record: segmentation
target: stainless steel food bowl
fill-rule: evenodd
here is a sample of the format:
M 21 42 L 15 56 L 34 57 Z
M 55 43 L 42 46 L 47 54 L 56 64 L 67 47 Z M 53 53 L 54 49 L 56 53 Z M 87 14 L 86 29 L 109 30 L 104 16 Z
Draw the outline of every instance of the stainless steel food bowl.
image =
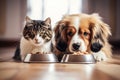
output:
M 24 60 L 24 62 L 44 62 L 42 63 L 47 62 L 49 63 L 50 62 L 58 62 L 58 60 L 56 56 L 54 55 L 56 54 L 27 54 Z
M 80 55 L 75 55 L 69 54 L 65 54 L 62 59 L 61 62 L 66 63 L 95 63 L 96 62 L 93 55 L 92 54 Z

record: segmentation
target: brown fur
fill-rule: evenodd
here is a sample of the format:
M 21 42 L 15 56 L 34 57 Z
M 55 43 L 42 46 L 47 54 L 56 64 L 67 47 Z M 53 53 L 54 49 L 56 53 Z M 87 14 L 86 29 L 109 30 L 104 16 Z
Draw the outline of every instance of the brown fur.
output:
M 68 47 L 72 37 L 76 31 L 77 30 L 73 28 L 76 28 L 74 27 L 74 23 L 73 23 L 76 17 L 80 18 L 80 26 L 79 24 L 80 29 L 79 34 L 85 42 L 87 47 L 87 51 L 86 52 L 90 53 L 92 52 L 90 46 L 91 48 L 91 44 L 95 42 L 98 42 L 103 46 L 101 50 L 102 51 L 108 56 L 106 57 L 111 57 L 112 53 L 111 46 L 108 42 L 108 38 L 110 34 L 111 36 L 111 32 L 109 26 L 101 20 L 101 18 L 98 14 L 94 13 L 95 14 L 89 14 L 91 15 L 85 14 L 80 14 L 66 15 L 56 24 L 55 29 L 55 43 L 54 48 L 55 46 L 55 52 L 58 56 L 58 54 L 70 53 Z M 63 45 L 64 44 L 66 45 L 65 50 L 61 51 L 56 48 L 56 46 L 59 44 L 56 44 L 60 41 L 63 41 Z M 86 33 L 87 31 L 87 36 L 85 36 L 83 35 L 85 31 Z M 70 34 L 70 36 L 67 35 Z M 63 26 L 66 25 L 68 26 Z

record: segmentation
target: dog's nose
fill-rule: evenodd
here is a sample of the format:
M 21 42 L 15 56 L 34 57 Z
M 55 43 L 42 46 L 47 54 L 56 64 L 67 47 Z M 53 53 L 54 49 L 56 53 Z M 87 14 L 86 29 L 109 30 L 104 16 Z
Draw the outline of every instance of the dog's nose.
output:
M 74 49 L 74 50 L 78 50 L 80 46 L 80 44 L 79 43 L 76 43 L 72 44 L 72 45 Z
M 100 51 L 103 46 L 99 43 L 93 43 L 91 46 L 91 50 L 94 52 L 96 52 Z

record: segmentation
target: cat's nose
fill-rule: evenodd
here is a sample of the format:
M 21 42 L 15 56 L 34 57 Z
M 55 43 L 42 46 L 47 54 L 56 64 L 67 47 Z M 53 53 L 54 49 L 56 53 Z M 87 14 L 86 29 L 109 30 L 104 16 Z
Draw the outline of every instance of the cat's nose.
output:
M 38 39 L 35 38 L 35 41 L 38 42 Z

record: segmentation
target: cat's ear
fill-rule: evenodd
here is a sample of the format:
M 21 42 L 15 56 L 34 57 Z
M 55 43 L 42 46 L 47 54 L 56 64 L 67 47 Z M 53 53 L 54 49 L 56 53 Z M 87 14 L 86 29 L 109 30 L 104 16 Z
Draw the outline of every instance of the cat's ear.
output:
M 27 15 L 25 18 L 26 23 L 31 23 L 32 22 L 32 18 L 31 20 Z
M 48 18 L 45 19 L 45 23 L 50 24 L 51 24 L 51 20 L 49 16 Z

